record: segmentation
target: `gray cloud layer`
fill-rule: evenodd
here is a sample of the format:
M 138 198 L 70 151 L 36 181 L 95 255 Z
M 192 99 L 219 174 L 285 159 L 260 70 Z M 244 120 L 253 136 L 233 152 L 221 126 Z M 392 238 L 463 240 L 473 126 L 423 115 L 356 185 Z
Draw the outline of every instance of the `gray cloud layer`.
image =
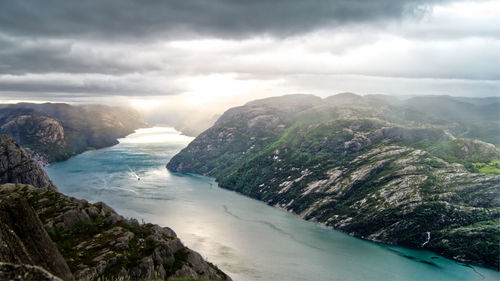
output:
M 405 15 L 425 13 L 425 5 L 444 1 L 436 0 L 274 0 L 173 0 L 168 1 L 146 0 L 97 0 L 75 1 L 47 0 L 42 1 L 30 0 L 3 0 L 0 5 L 0 25 L 5 33 L 27 36 L 40 36 L 82 38 L 80 37 L 101 38 L 123 38 L 133 40 L 140 38 L 156 38 L 160 35 L 168 37 L 180 37 L 196 35 L 237 38 L 265 34 L 282 37 L 309 31 L 326 26 L 335 26 L 350 23 L 363 23 L 389 19 L 398 19 Z
M 434 5 L 461 0 L 155 0 L 95 0 L 75 1 L 53 0 L 2 0 L 0 4 L 0 95 L 16 95 L 20 97 L 55 96 L 96 96 L 171 95 L 185 92 L 190 83 L 179 84 L 178 80 L 202 75 L 225 74 L 257 80 L 281 80 L 290 85 L 290 91 L 307 89 L 306 80 L 311 82 L 311 88 L 320 83 L 311 77 L 340 82 L 333 77 L 352 74 L 383 77 L 453 79 L 475 80 L 484 85 L 485 93 L 495 93 L 495 80 L 499 80 L 498 61 L 499 33 L 488 20 L 478 18 L 475 24 L 466 21 L 458 22 L 452 17 L 440 22 L 421 20 L 431 13 Z M 170 44 L 175 41 L 203 40 L 209 38 L 224 41 L 219 48 L 202 41 L 196 47 Z M 297 76 L 308 78 L 301 81 Z
M 266 34 L 277 36 L 285 36 L 310 31 L 319 27 L 400 18 L 405 14 L 422 13 L 422 4 L 440 2 L 436 0 L 276 0 L 271 1 L 265 0 L 176 0 L 168 1 L 146 0 L 106 0 L 67 1 L 53 0 L 38 1 L 34 0 L 4 0 L 0 5 L 0 25 L 5 33 L 34 36 L 69 37 L 125 38 L 129 39 L 144 38 L 161 35 L 179 37 L 190 35 L 233 37 L 239 38 L 243 36 Z

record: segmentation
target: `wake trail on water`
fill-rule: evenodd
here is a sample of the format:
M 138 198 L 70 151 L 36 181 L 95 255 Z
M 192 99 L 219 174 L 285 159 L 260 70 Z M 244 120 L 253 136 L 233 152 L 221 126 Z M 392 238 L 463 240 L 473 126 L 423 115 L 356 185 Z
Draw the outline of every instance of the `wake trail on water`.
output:
M 109 185 L 107 179 L 106 181 L 106 176 L 98 176 L 97 178 L 101 181 L 102 181 L 104 189 L 108 191 L 118 190 L 119 191 L 124 191 L 135 194 L 133 195 L 135 196 L 139 194 L 139 193 L 132 189 L 126 188 L 117 187 L 111 186 Z
M 140 177 L 130 168 L 131 167 L 127 165 L 127 166 L 129 170 L 132 174 L 133 175 L 138 179 L 140 179 Z
M 263 224 L 280 233 L 286 236 L 287 236 L 294 241 L 311 248 L 319 250 L 323 250 L 323 249 L 306 243 L 295 238 L 294 235 L 285 231 L 273 224 L 267 221 L 259 220 L 255 220 L 242 218 L 239 216 L 231 212 L 226 205 L 223 205 L 224 211 L 224 212 L 233 217 L 239 220 L 248 222 L 257 223 Z
M 104 176 L 100 176 L 99 178 L 103 183 L 104 188 L 108 189 L 108 184 Z

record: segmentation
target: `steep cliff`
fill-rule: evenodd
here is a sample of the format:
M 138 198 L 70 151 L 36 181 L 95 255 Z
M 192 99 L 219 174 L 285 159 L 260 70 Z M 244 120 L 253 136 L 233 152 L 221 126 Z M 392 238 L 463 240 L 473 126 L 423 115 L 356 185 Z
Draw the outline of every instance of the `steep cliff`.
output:
M 16 185 L 10 184 L 0 185 L 0 261 L 17 264 L 35 265 L 43 268 L 55 275 L 65 280 L 73 280 L 73 276 L 66 262 L 60 253 L 58 249 L 45 230 L 38 216 L 24 196 L 20 193 L 10 192 Z M 33 187 L 31 189 L 42 190 Z
M 35 266 L 23 264 L 14 264 L 10 263 L 0 262 L 0 280 L 19 281 L 63 281 L 61 279 L 48 272 L 44 269 L 38 266 Z
M 94 280 L 131 280 L 158 279 L 165 280 L 171 277 L 201 278 L 215 280 L 230 280 L 230 278 L 215 266 L 207 262 L 197 253 L 184 246 L 171 229 L 151 224 L 141 224 L 134 220 L 128 220 L 118 215 L 114 210 L 102 203 L 91 204 L 84 200 L 80 200 L 66 196 L 58 192 L 45 173 L 9 136 L 0 135 L 0 172 L 2 183 L 9 182 L 0 186 L 0 280 L 7 280 Z
M 288 96 L 274 98 L 270 106 L 266 100 L 255 102 L 230 110 L 211 128 L 199 136 L 168 163 L 167 167 L 172 170 L 196 172 L 216 177 L 220 185 L 297 214 L 306 219 L 324 224 L 362 238 L 389 243 L 430 249 L 457 260 L 472 262 L 498 268 L 498 248 L 500 233 L 500 201 L 499 150 L 493 145 L 477 140 L 456 138 L 449 131 L 457 128 L 455 119 L 419 111 L 415 108 L 399 104 L 380 96 L 363 97 L 352 94 L 342 94 L 312 104 L 288 103 Z M 294 114 L 283 114 L 277 107 L 285 108 Z
M 3 221 L 18 222 L 12 226 L 15 230 L 15 238 L 4 234 L 12 233 L 2 226 L 1 238 L 5 237 L 5 247 L 0 249 L 0 261 L 39 265 L 64 280 L 71 280 L 73 275 L 76 280 L 86 280 L 119 279 L 123 280 L 166 279 L 172 277 L 218 280 L 229 280 L 231 279 L 215 266 L 203 260 L 201 255 L 184 246 L 171 229 L 151 224 L 141 224 L 134 220 L 128 220 L 120 216 L 108 206 L 102 203 L 91 204 L 86 201 L 65 196 L 58 192 L 39 189 L 28 185 L 5 184 L 0 187 L 0 202 L 23 202 L 21 203 L 10 203 L 7 208 L 0 208 L 0 224 L 11 226 Z M 63 274 L 54 269 L 64 268 L 64 264 L 69 270 Z M 3 216 L 4 212 L 8 212 L 10 216 Z M 51 265 L 58 261 L 57 266 Z M 21 201 L 15 200 L 23 197 Z
M 21 103 L 10 105 L 0 105 L 0 133 L 7 134 L 14 138 L 34 159 L 44 164 L 50 162 L 64 160 L 74 155 L 90 149 L 95 149 L 113 145 L 118 143 L 117 139 L 131 133 L 136 129 L 148 126 L 138 113 L 131 109 L 118 107 L 112 107 L 97 105 L 73 106 L 66 104 L 37 104 Z
M 58 190 L 52 183 L 46 174 L 27 154 L 24 150 L 17 145 L 12 138 L 6 135 L 0 135 L 0 183 L 19 183 L 30 184 L 39 188 L 53 190 Z

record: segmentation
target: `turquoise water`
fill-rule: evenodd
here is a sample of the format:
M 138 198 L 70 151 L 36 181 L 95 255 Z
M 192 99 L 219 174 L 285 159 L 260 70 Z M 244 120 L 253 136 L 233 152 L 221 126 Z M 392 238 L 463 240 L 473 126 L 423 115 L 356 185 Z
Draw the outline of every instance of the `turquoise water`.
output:
M 407 249 L 370 242 L 355 238 L 300 219 L 294 215 L 230 191 L 219 188 L 213 178 L 197 175 L 173 173 L 166 170 L 165 166 L 169 159 L 192 140 L 169 128 L 142 129 L 122 140 L 120 144 L 109 148 L 87 152 L 65 161 L 46 167 L 46 171 L 62 193 L 94 202 L 103 201 L 125 216 L 171 227 L 187 246 L 197 251 L 210 261 L 215 263 L 235 280 L 480 280 L 500 280 L 500 274 L 496 271 L 478 267 L 465 266 L 427 251 Z

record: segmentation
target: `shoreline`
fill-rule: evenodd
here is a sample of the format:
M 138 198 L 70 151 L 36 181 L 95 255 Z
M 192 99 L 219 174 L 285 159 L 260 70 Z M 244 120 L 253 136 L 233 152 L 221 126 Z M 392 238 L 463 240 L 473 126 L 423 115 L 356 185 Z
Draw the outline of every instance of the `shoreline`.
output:
M 106 145 L 99 147 L 88 147 L 84 150 L 68 156 L 68 157 L 61 160 L 60 160 L 49 162 L 45 156 L 38 153 L 34 151 L 30 148 L 21 146 L 21 147 L 41 168 L 49 166 L 54 163 L 63 162 L 68 160 L 75 156 L 82 154 L 86 152 L 91 151 L 103 149 L 107 148 L 112 147 L 119 144 L 120 143 L 119 139 L 121 139 L 125 138 L 141 129 L 147 129 L 152 128 L 155 126 L 150 126 L 148 127 L 143 127 L 135 129 L 131 132 L 126 135 L 116 138 L 114 143 L 112 144 Z
M 286 209 L 282 207 L 276 205 L 272 205 L 267 202 L 260 200 L 239 192 L 219 185 L 218 179 L 209 175 L 199 173 L 190 171 L 178 171 L 167 168 L 168 171 L 175 173 L 195 175 L 203 176 L 208 177 L 212 179 L 216 182 L 218 187 L 226 190 L 234 192 L 245 197 L 256 201 L 266 205 L 286 212 L 292 214 L 301 220 L 313 223 L 330 230 L 337 231 L 341 233 L 355 238 L 374 243 L 379 244 L 386 246 L 395 246 L 402 247 L 413 250 L 418 250 L 427 251 L 437 255 L 455 262 L 458 264 L 468 267 L 478 267 L 491 270 L 494 270 L 498 273 L 500 273 L 500 268 L 491 267 L 484 264 L 477 263 L 460 260 L 454 258 L 443 254 L 433 250 L 422 247 L 419 248 L 401 244 L 390 243 L 383 241 L 369 239 L 333 227 L 318 221 L 306 219 L 294 212 Z

